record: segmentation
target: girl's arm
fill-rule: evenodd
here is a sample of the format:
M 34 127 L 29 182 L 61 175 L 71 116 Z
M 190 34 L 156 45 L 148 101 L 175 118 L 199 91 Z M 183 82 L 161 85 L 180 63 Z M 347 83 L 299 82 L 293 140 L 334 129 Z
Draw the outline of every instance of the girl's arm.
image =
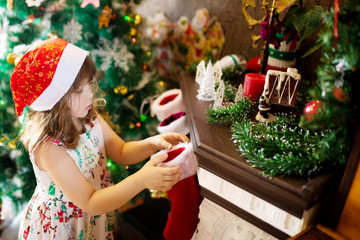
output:
M 187 142 L 190 140 L 185 136 L 178 133 L 171 133 L 158 135 L 151 137 L 138 141 L 125 142 L 116 134 L 98 113 L 98 118 L 102 128 L 103 135 L 106 152 L 106 155 L 110 157 L 113 160 L 122 164 L 130 165 L 144 160 L 148 158 L 157 151 L 163 149 L 171 149 L 173 145 L 175 145 L 181 142 Z
M 89 182 L 85 178 L 80 171 L 73 160 L 64 149 L 56 145 L 50 143 L 41 145 L 35 150 L 34 155 L 35 161 L 39 168 L 46 172 L 61 190 L 72 202 L 85 211 L 91 214 L 96 215 L 103 214 L 118 208 L 126 203 L 137 194 L 146 188 L 157 190 L 167 191 L 179 180 L 181 173 L 180 167 L 168 168 L 156 167 L 156 165 L 166 159 L 168 155 L 163 155 L 157 158 L 152 159 L 145 164 L 142 169 L 115 185 L 99 190 L 95 190 Z

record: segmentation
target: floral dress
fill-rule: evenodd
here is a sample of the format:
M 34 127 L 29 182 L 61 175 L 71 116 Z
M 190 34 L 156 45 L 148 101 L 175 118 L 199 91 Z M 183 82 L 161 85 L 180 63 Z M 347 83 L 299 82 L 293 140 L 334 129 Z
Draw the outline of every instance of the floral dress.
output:
M 37 182 L 37 186 L 31 199 L 24 210 L 24 215 L 21 222 L 18 239 L 39 240 L 55 239 L 62 240 L 79 239 L 94 240 L 102 240 L 113 239 L 114 217 L 114 212 L 101 215 L 92 215 L 85 212 L 74 204 L 67 198 L 46 173 L 38 168 L 31 152 L 30 156 Z M 95 120 L 91 125 L 86 126 L 86 132 L 80 135 L 79 143 L 77 149 L 65 149 L 73 159 L 81 172 L 90 184 L 97 190 L 113 185 L 107 168 L 105 150 L 101 127 L 99 121 Z M 63 146 L 60 141 L 54 140 L 52 143 Z

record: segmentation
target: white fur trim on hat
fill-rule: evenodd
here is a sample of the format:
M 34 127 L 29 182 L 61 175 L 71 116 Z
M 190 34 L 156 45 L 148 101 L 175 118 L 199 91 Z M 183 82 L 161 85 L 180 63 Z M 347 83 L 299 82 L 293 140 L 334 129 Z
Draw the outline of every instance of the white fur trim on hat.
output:
M 172 114 L 170 116 L 166 118 L 158 125 L 157 129 L 159 133 L 165 133 L 174 132 L 179 133 L 185 135 L 189 134 L 189 127 L 186 118 L 186 113 L 184 112 L 180 112 Z
M 65 48 L 62 54 L 50 85 L 45 89 L 42 93 L 30 106 L 33 110 L 40 111 L 44 111 L 52 109 L 55 104 L 65 95 L 72 85 L 79 71 L 83 64 L 85 59 L 89 52 L 82 49 L 69 43 L 68 43 Z
M 151 156 L 151 159 L 155 158 L 161 155 L 168 154 L 169 156 L 168 158 L 172 156 L 171 152 L 174 153 L 180 152 L 175 158 L 167 162 L 166 161 L 168 160 L 166 160 L 156 166 L 163 167 L 173 167 L 180 166 L 182 173 L 180 180 L 184 179 L 191 176 L 195 175 L 198 169 L 198 163 L 197 158 L 193 151 L 192 143 L 190 142 L 188 143 L 181 143 L 175 146 L 170 150 L 162 150 L 158 152 Z
M 153 103 L 151 107 L 151 109 L 152 113 L 156 115 L 159 121 L 162 121 L 169 116 L 174 113 L 181 112 L 185 112 L 185 107 L 183 101 L 182 93 L 180 89 L 173 89 L 165 92 L 160 95 Z

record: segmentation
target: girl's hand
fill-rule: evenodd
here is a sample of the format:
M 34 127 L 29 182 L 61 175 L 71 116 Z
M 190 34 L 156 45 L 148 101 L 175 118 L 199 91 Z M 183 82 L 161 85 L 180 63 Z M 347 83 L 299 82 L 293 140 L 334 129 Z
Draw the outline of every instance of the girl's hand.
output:
M 190 140 L 185 135 L 178 133 L 164 133 L 166 134 L 162 134 L 151 137 L 148 138 L 148 140 L 153 147 L 154 147 L 156 151 L 159 150 L 166 149 L 171 150 L 174 145 L 176 145 L 181 142 L 189 142 Z
M 167 154 L 160 156 L 156 158 L 151 159 L 136 173 L 135 173 L 138 177 L 139 182 L 144 188 L 161 191 L 167 191 L 171 189 L 173 185 L 179 181 L 182 172 L 180 167 L 169 168 L 165 167 L 156 167 L 156 165 L 162 162 L 168 158 Z

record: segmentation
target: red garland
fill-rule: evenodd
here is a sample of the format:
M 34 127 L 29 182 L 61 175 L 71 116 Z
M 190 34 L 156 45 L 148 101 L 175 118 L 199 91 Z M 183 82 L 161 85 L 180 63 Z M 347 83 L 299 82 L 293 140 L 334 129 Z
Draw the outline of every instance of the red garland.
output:
M 338 21 L 339 5 L 339 0 L 335 0 L 334 3 L 334 39 L 335 37 L 334 42 L 334 46 L 335 50 L 337 49 L 338 33 Z

